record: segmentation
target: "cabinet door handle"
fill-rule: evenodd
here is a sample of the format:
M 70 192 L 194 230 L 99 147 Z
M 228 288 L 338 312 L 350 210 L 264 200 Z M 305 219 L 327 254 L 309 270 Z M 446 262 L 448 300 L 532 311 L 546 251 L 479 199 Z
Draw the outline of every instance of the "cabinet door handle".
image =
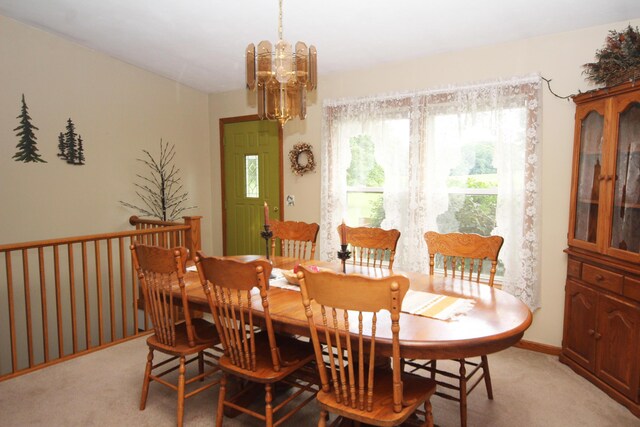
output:
M 611 175 L 607 175 L 605 178 L 606 181 L 610 181 L 612 180 L 612 176 Z
M 599 181 L 604 181 L 606 177 L 604 176 L 606 175 L 599 175 L 598 178 Z
M 592 329 L 589 329 L 588 331 L 588 335 L 593 336 L 595 333 L 596 332 Z
M 604 280 L 604 277 L 602 275 L 598 274 L 596 274 L 595 277 L 596 281 L 598 281 L 599 282 Z
M 601 338 L 601 334 L 600 334 L 596 332 L 594 335 L 596 340 L 599 340 Z

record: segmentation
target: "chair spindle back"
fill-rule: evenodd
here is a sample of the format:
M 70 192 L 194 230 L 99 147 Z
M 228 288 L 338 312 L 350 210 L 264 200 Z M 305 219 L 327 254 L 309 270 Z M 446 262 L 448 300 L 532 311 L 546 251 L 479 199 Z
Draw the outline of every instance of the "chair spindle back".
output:
M 310 223 L 291 221 L 287 221 L 271 220 L 271 229 L 273 236 L 271 250 L 271 255 L 276 256 L 276 240 L 279 240 L 280 247 L 282 256 L 303 259 L 314 259 L 315 256 L 316 242 L 319 226 L 317 223 Z
M 444 274 L 448 276 L 449 270 L 454 278 L 459 271 L 460 277 L 469 279 L 479 283 L 485 260 L 491 261 L 488 284 L 493 286 L 498 260 L 498 256 L 504 240 L 501 236 L 490 236 L 486 237 L 471 233 L 451 233 L 445 234 L 429 231 L 424 236 L 429 252 L 429 266 L 430 274 L 434 274 L 435 260 L 435 255 L 440 254 L 443 260 Z
M 357 265 L 375 267 L 386 267 L 391 269 L 393 266 L 396 249 L 401 233 L 397 229 L 385 230 L 380 228 L 370 227 L 353 227 L 345 226 L 346 232 L 346 241 L 350 247 L 352 264 Z M 342 225 L 338 227 L 338 233 L 341 232 Z
M 374 397 L 376 346 L 379 334 L 392 341 L 393 397 L 393 408 L 395 412 L 401 412 L 403 399 L 400 366 L 399 333 L 399 320 L 402 301 L 409 287 L 409 280 L 403 276 L 392 276 L 376 279 L 354 274 L 346 275 L 329 272 L 311 272 L 301 265 L 301 272 L 297 274 L 300 280 L 303 303 L 308 321 L 320 376 L 323 392 L 331 392 L 332 388 L 336 401 L 346 406 L 364 411 L 372 411 Z M 320 336 L 328 348 L 328 364 L 323 358 L 323 352 Z M 389 311 L 389 317 L 384 313 L 379 313 L 383 310 Z
M 209 304 L 225 353 L 235 366 L 252 372 L 256 372 L 256 348 L 255 317 L 256 307 L 262 307 L 272 356 L 273 368 L 276 372 L 280 370 L 281 361 L 269 313 L 268 292 L 268 281 L 272 268 L 269 262 L 262 259 L 246 262 L 216 257 L 208 257 L 198 252 L 196 263 L 201 283 Z
M 143 245 L 136 242 L 131 245 L 134 267 L 137 272 L 146 306 L 158 340 L 163 344 L 172 347 L 176 345 L 175 325 L 180 322 L 177 309 L 181 306 L 187 325 L 188 342 L 190 346 L 195 346 L 195 334 L 192 327 L 183 277 L 185 261 L 187 257 L 187 250 L 183 247 L 168 249 L 156 246 Z M 180 287 L 182 298 L 182 304 L 176 305 L 171 295 L 171 289 L 176 286 Z

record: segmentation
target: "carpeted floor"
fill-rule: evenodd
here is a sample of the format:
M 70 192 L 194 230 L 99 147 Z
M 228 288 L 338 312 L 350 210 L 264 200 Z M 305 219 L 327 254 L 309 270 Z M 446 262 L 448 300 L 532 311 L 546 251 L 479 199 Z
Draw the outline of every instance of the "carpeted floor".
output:
M 147 349 L 143 337 L 0 383 L 0 426 L 175 426 L 176 397 L 170 390 L 156 383 L 151 384 L 147 407 L 143 412 L 138 410 L 142 377 Z M 469 397 L 469 426 L 558 426 L 603 427 L 640 426 L 640 420 L 597 388 L 562 364 L 555 357 L 513 348 L 490 356 L 490 364 L 494 390 L 494 401 L 488 400 L 481 384 Z M 185 426 L 213 426 L 218 389 L 215 387 L 185 401 Z M 442 427 L 459 426 L 458 408 L 456 403 L 433 397 L 435 423 Z M 314 402 L 284 425 L 300 427 L 317 425 L 318 409 Z M 224 426 L 258 426 L 262 423 L 245 416 L 232 419 L 225 418 Z

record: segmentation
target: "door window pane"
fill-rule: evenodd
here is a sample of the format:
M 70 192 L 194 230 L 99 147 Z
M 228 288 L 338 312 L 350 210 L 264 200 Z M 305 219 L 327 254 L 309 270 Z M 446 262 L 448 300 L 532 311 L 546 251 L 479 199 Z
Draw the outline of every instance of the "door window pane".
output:
M 247 198 L 259 198 L 259 166 L 258 155 L 245 155 L 245 183 L 246 187 L 245 189 Z

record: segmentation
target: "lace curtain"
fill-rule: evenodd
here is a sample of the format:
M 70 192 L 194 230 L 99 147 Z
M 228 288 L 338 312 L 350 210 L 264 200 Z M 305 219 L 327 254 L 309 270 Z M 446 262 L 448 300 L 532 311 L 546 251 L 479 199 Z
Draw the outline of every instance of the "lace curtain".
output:
M 532 309 L 540 307 L 540 250 L 539 195 L 541 166 L 539 137 L 540 99 L 540 78 L 535 76 L 474 85 L 379 97 L 326 101 L 323 105 L 323 129 L 321 153 L 321 198 L 320 255 L 322 259 L 335 259 L 340 240 L 336 229 L 346 216 L 347 208 L 346 172 L 351 162 L 350 139 L 356 136 L 368 135 L 374 143 L 374 156 L 385 172 L 383 199 L 385 218 L 381 226 L 386 229 L 395 228 L 402 232 L 394 262 L 398 269 L 427 272 L 428 254 L 422 235 L 428 230 L 438 230 L 438 218 L 450 208 L 447 181 L 453 167 L 464 155 L 459 145 L 450 143 L 486 136 L 496 142 L 492 165 L 497 171 L 498 185 L 496 211 L 496 226 L 492 233 L 506 238 L 499 257 L 504 265 L 503 289 L 518 297 Z

